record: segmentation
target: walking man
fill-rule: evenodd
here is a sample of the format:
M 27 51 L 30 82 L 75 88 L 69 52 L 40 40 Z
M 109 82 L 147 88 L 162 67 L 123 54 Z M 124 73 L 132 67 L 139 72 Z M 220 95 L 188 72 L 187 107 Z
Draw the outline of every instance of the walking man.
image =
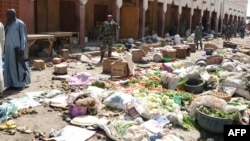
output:
M 9 87 L 9 88 L 17 90 L 21 90 L 31 83 L 30 73 L 28 65 L 27 56 L 27 49 L 28 51 L 27 42 L 27 31 L 25 23 L 16 17 L 16 13 L 14 9 L 8 9 L 6 14 L 7 20 L 7 22 L 5 28 L 5 46 L 4 59 L 5 63 L 4 74 L 4 79 L 5 87 Z
M 116 32 L 120 27 L 114 20 L 112 15 L 107 15 L 107 20 L 103 22 L 103 24 L 101 28 L 100 35 L 99 33 L 98 39 L 98 41 L 101 36 L 102 38 L 102 44 L 100 49 L 101 53 L 100 63 L 102 63 L 104 56 L 105 53 L 108 49 L 108 57 L 111 57 L 112 53 L 112 46 L 114 45 L 114 41 Z

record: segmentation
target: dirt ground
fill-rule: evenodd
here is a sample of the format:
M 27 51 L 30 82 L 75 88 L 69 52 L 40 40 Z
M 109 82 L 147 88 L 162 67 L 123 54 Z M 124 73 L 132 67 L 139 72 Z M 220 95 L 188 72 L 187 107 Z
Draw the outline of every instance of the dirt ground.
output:
M 63 111 L 53 109 L 48 106 L 39 106 L 34 108 L 38 113 L 36 114 L 31 114 L 23 115 L 15 119 L 14 120 L 17 126 L 28 126 L 29 129 L 41 132 L 45 132 L 47 137 L 52 128 L 53 129 L 59 130 L 66 126 L 68 123 L 62 119 Z M 9 99 L 13 97 L 20 97 L 25 96 L 26 93 L 54 88 L 61 88 L 61 81 L 57 80 L 52 80 L 54 69 L 53 67 L 48 67 L 45 69 L 40 71 L 36 70 L 31 70 L 31 74 L 32 82 L 28 87 L 21 91 L 9 90 L 4 91 L 3 97 L 0 101 L 4 101 L 4 99 Z M 76 61 L 72 61 L 74 62 L 69 63 L 68 74 L 72 75 L 78 72 L 89 72 L 96 77 L 108 78 L 111 76 L 107 74 L 102 74 L 102 66 L 95 66 L 95 70 L 87 70 L 86 63 L 80 63 Z M 217 138 L 217 140 L 221 140 L 221 137 L 216 135 L 209 135 L 205 132 L 191 131 L 185 131 L 178 129 L 172 129 L 172 131 L 184 138 L 185 141 L 191 141 L 200 140 L 199 138 L 203 136 L 208 137 Z M 27 134 L 18 132 L 14 135 L 10 135 L 8 132 L 0 131 L 1 141 L 30 141 L 34 138 L 34 134 Z M 197 51 L 196 53 L 191 53 L 191 58 L 201 58 L 201 51 Z M 81 48 L 74 48 L 72 53 L 81 53 Z M 88 141 L 98 140 L 96 136 Z M 103 134 L 102 130 L 99 130 L 98 133 Z M 51 58 L 42 58 L 47 61 Z M 190 57 L 186 58 L 190 60 Z M 107 137 L 106 140 L 110 140 Z M 37 58 L 32 58 L 35 59 Z

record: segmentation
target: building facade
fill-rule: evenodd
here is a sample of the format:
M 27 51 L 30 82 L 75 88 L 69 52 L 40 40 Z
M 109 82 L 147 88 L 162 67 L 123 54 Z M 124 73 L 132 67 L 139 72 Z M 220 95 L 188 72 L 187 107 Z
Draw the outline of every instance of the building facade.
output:
M 17 12 L 17 17 L 23 20 L 27 25 L 29 35 L 30 34 L 45 32 L 65 31 L 80 32 L 80 43 L 84 45 L 85 37 L 92 39 L 96 39 L 98 32 L 98 28 L 105 19 L 107 14 L 112 14 L 121 27 L 117 34 L 117 38 L 133 38 L 138 39 L 148 35 L 157 34 L 162 37 L 165 33 L 169 33 L 173 35 L 177 33 L 181 35 L 187 30 L 193 31 L 196 25 L 201 21 L 207 32 L 211 31 L 220 32 L 222 29 L 222 25 L 229 23 L 236 24 L 238 27 L 246 22 L 246 18 L 247 6 L 248 0 L 0 0 L 0 21 L 5 23 L 5 17 L 6 9 L 11 8 L 15 8 Z

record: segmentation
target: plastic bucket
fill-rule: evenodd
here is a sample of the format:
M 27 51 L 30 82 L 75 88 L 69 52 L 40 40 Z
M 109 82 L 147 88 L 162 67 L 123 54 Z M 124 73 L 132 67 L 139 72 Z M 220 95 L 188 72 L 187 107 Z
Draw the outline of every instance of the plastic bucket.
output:
M 204 81 L 200 79 L 194 78 L 192 78 L 188 80 L 185 84 L 185 90 L 188 92 L 195 93 L 193 94 L 201 93 L 203 91 L 204 87 Z
M 172 62 L 174 59 L 173 58 L 165 57 L 163 58 L 163 62 Z

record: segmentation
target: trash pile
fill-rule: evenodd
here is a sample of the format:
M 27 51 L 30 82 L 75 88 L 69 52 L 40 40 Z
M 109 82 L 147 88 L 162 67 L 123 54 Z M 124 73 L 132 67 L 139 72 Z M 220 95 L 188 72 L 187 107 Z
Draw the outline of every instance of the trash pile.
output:
M 85 72 L 76 73 L 75 75 L 53 79 L 53 81 L 61 81 L 64 89 L 54 89 L 27 93 L 25 97 L 13 99 L 0 105 L 0 112 L 2 123 L 0 129 L 14 135 L 16 131 L 28 133 L 34 133 L 35 138 L 62 140 L 72 139 L 81 141 L 89 139 L 95 134 L 97 129 L 102 129 L 110 139 L 118 141 L 154 141 L 158 140 L 167 141 L 183 141 L 186 135 L 174 130 L 175 129 L 180 129 L 187 132 L 202 129 L 209 132 L 216 133 L 223 133 L 223 124 L 237 124 L 250 125 L 250 107 L 250 56 L 240 52 L 235 52 L 230 48 L 210 47 L 213 53 L 206 53 L 202 54 L 203 59 L 199 59 L 195 60 L 178 58 L 174 60 L 166 61 L 149 61 L 145 64 L 134 64 L 132 76 L 128 64 L 129 75 L 117 79 L 101 80 L 96 78 L 90 74 Z M 62 112 L 62 119 L 70 124 L 61 130 L 51 130 L 49 135 L 42 135 L 33 131 L 27 127 L 16 127 L 14 120 L 23 114 L 39 114 L 34 109 L 34 107 L 46 104 L 53 108 L 60 108 Z M 155 52 L 156 48 L 149 50 L 148 54 L 158 54 L 164 51 L 176 51 L 181 48 L 185 48 L 185 54 L 189 45 L 180 44 L 176 48 L 162 47 L 160 52 Z M 91 62 L 91 57 L 81 57 L 86 62 Z

